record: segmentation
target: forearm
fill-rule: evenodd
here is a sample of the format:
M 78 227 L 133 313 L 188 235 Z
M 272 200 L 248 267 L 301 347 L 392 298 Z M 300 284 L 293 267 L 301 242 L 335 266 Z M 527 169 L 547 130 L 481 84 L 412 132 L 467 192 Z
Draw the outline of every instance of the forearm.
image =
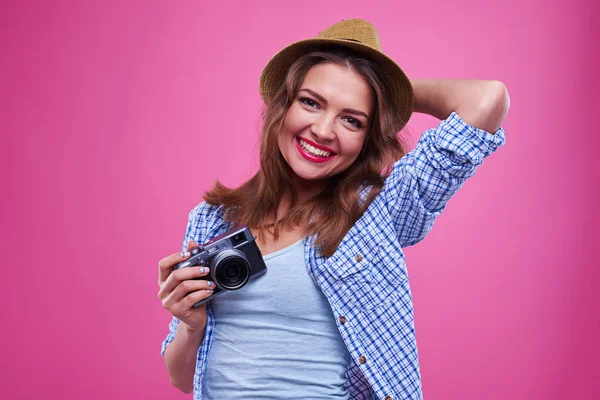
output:
M 198 350 L 202 342 L 204 335 L 204 329 L 197 331 L 192 330 L 185 324 L 180 322 L 174 339 L 168 346 L 164 354 L 164 361 L 170 377 L 171 383 L 180 390 L 185 393 L 191 393 L 193 390 L 193 381 L 195 372 Z
M 454 111 L 468 124 L 484 130 L 493 134 L 501 125 L 508 112 L 510 101 L 506 87 L 502 82 L 496 81 L 461 79 L 421 79 L 411 81 L 414 90 L 415 100 L 415 112 L 424 113 L 431 115 L 439 119 L 445 119 Z

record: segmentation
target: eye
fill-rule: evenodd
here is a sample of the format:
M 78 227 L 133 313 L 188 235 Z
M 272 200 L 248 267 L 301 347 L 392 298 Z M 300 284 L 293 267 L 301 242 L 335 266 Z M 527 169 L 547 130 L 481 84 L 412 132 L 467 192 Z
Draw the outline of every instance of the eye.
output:
M 345 120 L 349 123 L 355 127 L 359 129 L 363 128 L 363 124 L 358 120 L 352 117 L 344 117 Z
M 312 108 L 316 108 L 318 107 L 318 103 L 313 100 L 312 99 L 303 97 L 299 99 L 300 102 Z

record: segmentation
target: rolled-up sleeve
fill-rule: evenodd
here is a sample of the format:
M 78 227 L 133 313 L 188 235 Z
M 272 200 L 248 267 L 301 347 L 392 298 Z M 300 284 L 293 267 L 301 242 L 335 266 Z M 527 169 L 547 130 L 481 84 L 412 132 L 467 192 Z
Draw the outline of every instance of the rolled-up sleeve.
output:
M 442 121 L 436 128 L 428 130 L 422 135 L 415 149 L 396 162 L 384 185 L 384 196 L 402 247 L 413 245 L 423 239 L 431 229 L 436 218 L 445 208 L 448 201 L 469 177 L 473 176 L 478 166 L 482 164 L 484 159 L 496 151 L 498 147 L 505 144 L 505 133 L 501 127 L 493 134 L 467 124 L 454 112 L 448 118 Z
M 188 241 L 193 238 L 194 231 L 194 227 L 196 223 L 198 216 L 198 212 L 200 207 L 196 207 L 192 210 L 191 210 L 188 216 L 188 220 L 183 242 L 182 247 L 182 251 L 186 251 Z M 165 339 L 162 343 L 161 350 L 161 354 L 163 357 L 167 347 L 174 339 L 180 321 L 177 317 L 173 317 L 169 325 L 169 332 Z
M 161 355 L 164 356 L 167 346 L 174 340 L 178 325 L 179 325 L 179 319 L 175 317 L 171 317 L 173 318 L 169 324 L 169 332 L 167 336 L 163 342 L 162 341 L 161 351 Z

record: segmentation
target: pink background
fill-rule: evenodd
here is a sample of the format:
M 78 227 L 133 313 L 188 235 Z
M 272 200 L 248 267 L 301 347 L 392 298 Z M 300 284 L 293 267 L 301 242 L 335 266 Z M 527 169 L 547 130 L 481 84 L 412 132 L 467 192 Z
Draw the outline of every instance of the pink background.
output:
M 598 236 L 600 171 L 597 165 L 598 137 L 598 64 L 596 59 L 599 30 L 591 24 L 599 9 L 595 1 L 506 1 L 483 4 L 478 0 L 412 2 L 386 1 L 370 7 L 365 1 L 296 2 L 110 1 L 3 1 L 0 6 L 1 58 L 0 88 L 2 203 L 2 344 L 0 384 L 2 399 L 141 399 L 190 398 L 171 387 L 159 351 L 170 317 L 157 300 L 157 260 L 180 249 L 188 213 L 215 178 L 236 186 L 256 170 L 259 112 L 258 76 L 267 60 L 287 43 L 309 37 L 340 19 L 362 17 L 378 26 L 384 48 L 412 78 L 478 78 L 502 80 L 509 89 L 513 106 L 504 125 L 509 139 L 452 200 L 427 239 L 407 251 L 414 301 L 425 399 L 600 399 L 600 321 Z M 409 125 L 413 146 L 422 131 L 438 123 L 433 118 L 415 114 Z

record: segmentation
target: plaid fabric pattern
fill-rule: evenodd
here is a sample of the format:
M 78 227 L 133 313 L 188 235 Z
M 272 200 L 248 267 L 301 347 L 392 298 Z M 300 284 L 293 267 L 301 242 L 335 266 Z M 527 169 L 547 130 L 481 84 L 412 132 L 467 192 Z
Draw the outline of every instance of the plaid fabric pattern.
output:
M 493 135 L 468 125 L 457 114 L 453 113 L 435 128 L 425 131 L 415 149 L 397 162 L 385 183 L 384 188 L 361 217 L 345 236 L 337 250 L 331 257 L 325 258 L 312 246 L 315 238 L 310 236 L 305 242 L 305 260 L 308 273 L 328 299 L 342 337 L 352 357 L 347 374 L 347 382 L 352 400 L 375 399 L 422 399 L 422 390 L 414 323 L 413 305 L 405 259 L 402 248 L 417 243 L 425 237 L 432 227 L 436 218 L 445 208 L 448 201 L 484 160 L 505 142 L 505 134 L 501 128 Z M 231 228 L 224 219 L 221 208 L 201 203 L 190 212 L 183 248 L 191 238 L 201 244 Z M 209 302 L 207 326 L 204 339 L 199 349 L 194 382 L 194 400 L 201 400 L 203 381 L 215 325 Z M 169 326 L 170 331 L 162 345 L 162 354 L 175 335 L 179 321 L 174 317 Z

